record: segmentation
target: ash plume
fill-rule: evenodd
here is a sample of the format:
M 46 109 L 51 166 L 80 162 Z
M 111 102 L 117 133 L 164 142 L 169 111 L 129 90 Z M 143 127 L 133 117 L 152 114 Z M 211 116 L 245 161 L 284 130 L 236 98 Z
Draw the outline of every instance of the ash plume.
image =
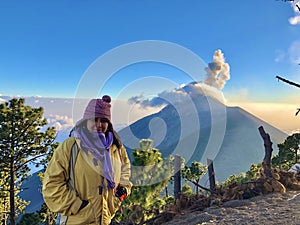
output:
M 222 103 L 226 102 L 226 100 L 221 90 L 222 90 L 226 82 L 226 81 L 230 79 L 230 68 L 229 64 L 225 62 L 224 56 L 221 50 L 216 50 L 213 57 L 213 62 L 209 63 L 205 69 L 206 73 L 206 81 L 195 81 L 188 84 L 183 85 L 170 91 L 165 91 L 158 93 L 156 97 L 147 98 L 147 96 L 140 95 L 131 97 L 127 102 L 132 105 L 137 104 L 143 108 L 152 107 L 161 107 L 170 103 L 170 102 L 174 103 L 183 102 L 187 101 L 191 96 L 195 96 L 199 95 L 212 97 L 213 99 L 217 100 Z
M 226 82 L 226 81 L 230 79 L 230 68 L 229 64 L 225 62 L 225 59 L 223 54 L 221 50 L 216 50 L 213 57 L 213 62 L 209 63 L 207 68 L 205 68 L 206 74 L 206 80 L 203 82 L 206 84 L 215 87 L 219 89 L 223 89 Z

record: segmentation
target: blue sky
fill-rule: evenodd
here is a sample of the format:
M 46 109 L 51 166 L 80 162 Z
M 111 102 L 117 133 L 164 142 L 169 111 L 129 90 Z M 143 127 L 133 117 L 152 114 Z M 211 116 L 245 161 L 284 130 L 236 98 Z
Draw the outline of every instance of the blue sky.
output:
M 186 1 L 180 0 L 114 0 L 110 1 L 82 0 L 65 1 L 61 0 L 47 1 L 30 1 L 2 1 L 0 5 L 0 78 L 1 82 L 0 91 L 1 95 L 8 95 L 60 97 L 74 97 L 77 87 L 89 66 L 98 58 L 107 52 L 121 45 L 142 40 L 157 40 L 175 43 L 192 51 L 207 63 L 211 62 L 214 53 L 217 49 L 221 49 L 230 68 L 231 79 L 227 81 L 223 91 L 226 98 L 233 102 L 259 102 L 296 103 L 300 90 L 283 83 L 276 81 L 275 76 L 279 75 L 296 82 L 300 82 L 300 24 L 291 24 L 289 19 L 300 15 L 293 7 L 299 0 L 292 3 L 273 0 L 253 0 L 249 1 L 227 0 L 204 1 L 196 0 Z M 106 86 L 111 95 L 117 95 L 120 89 L 128 85 L 132 88 L 130 94 L 138 95 L 141 91 L 141 86 L 134 88 L 131 83 L 146 76 L 157 76 L 173 81 L 175 86 L 192 81 L 187 75 L 175 68 L 165 65 L 146 63 L 142 65 L 133 65 L 118 72 Z M 160 92 L 173 86 L 146 80 L 143 85 L 154 92 Z

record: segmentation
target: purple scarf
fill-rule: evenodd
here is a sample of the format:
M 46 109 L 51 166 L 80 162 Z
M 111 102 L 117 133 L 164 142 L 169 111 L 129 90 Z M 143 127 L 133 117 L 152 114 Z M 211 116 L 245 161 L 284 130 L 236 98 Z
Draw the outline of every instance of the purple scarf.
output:
M 104 133 L 100 132 L 88 132 L 89 138 L 86 136 L 86 132 L 84 132 L 82 128 L 77 128 L 74 133 L 76 138 L 80 139 L 81 146 L 84 152 L 87 153 L 89 152 L 94 156 L 93 161 L 94 165 L 97 167 L 99 160 L 101 164 L 103 169 L 103 175 L 106 179 L 108 183 L 108 188 L 112 190 L 115 186 L 114 179 L 114 172 L 112 166 L 110 154 L 110 147 L 112 144 L 113 140 L 113 136 L 112 132 L 108 132 L 107 138 Z M 105 189 L 105 184 L 104 187 Z

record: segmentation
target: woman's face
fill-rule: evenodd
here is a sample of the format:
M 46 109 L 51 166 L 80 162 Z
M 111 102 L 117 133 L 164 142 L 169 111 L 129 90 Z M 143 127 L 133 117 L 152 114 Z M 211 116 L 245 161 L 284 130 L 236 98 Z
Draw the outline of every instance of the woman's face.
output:
M 96 118 L 92 119 L 88 119 L 87 122 L 87 129 L 92 132 L 100 132 L 105 133 L 107 131 L 108 127 L 108 123 L 107 119 L 101 118 Z

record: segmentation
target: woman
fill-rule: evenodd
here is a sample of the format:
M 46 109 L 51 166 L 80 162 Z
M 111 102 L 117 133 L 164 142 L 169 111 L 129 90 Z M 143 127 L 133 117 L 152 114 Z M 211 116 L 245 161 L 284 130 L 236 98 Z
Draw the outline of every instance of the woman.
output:
M 45 172 L 43 183 L 43 197 L 48 207 L 54 212 L 58 212 L 67 217 L 66 224 L 71 225 L 95 224 L 108 225 L 118 209 L 124 197 L 128 196 L 132 185 L 129 180 L 130 176 L 130 164 L 127 153 L 111 123 L 111 117 L 110 106 L 111 98 L 107 95 L 99 99 L 92 99 L 88 104 L 86 108 L 82 119 L 78 121 L 72 132 L 71 137 L 67 139 L 55 150 L 52 158 Z M 74 168 L 74 188 L 70 187 L 69 181 L 71 172 L 70 160 L 74 145 L 78 146 L 79 151 L 76 160 Z

